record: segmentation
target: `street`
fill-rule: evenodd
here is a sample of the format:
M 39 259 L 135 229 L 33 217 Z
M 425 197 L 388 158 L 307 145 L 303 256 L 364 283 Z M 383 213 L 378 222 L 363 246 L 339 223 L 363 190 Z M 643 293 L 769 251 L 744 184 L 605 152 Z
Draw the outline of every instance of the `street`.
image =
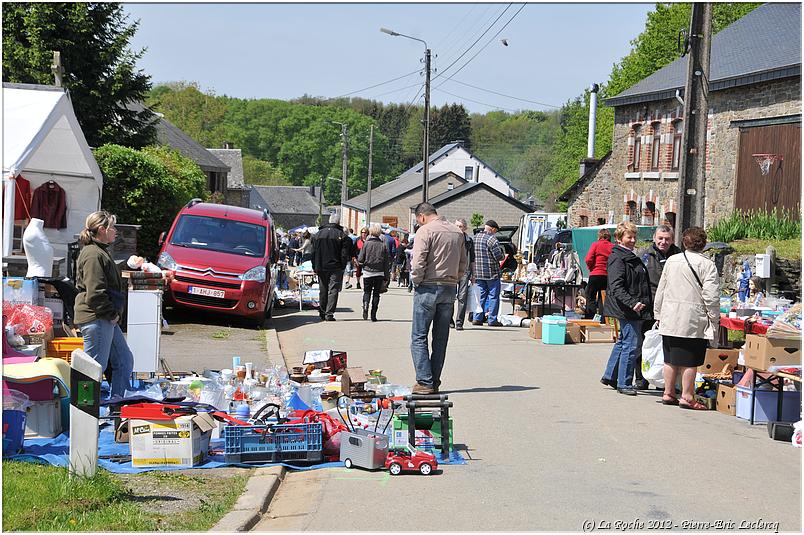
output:
M 391 478 L 386 472 L 339 468 L 288 473 L 269 510 L 254 531 L 446 531 L 545 530 L 579 531 L 630 524 L 633 529 L 698 529 L 750 525 L 760 532 L 777 522 L 781 531 L 801 528 L 800 450 L 768 438 L 765 424 L 749 427 L 748 422 L 713 411 L 697 412 L 662 405 L 655 389 L 630 398 L 598 383 L 611 344 L 546 346 L 529 338 L 525 328 L 468 327 L 462 332 L 451 332 L 442 388 L 454 403 L 455 444 L 469 464 L 444 466 L 432 476 L 405 475 Z M 414 381 L 409 345 L 412 296 L 393 284 L 380 303 L 378 324 L 360 319 L 361 292 L 355 289 L 341 292 L 336 322 L 318 322 L 317 310 L 280 310 L 273 320 L 288 366 L 300 364 L 304 350 L 330 348 L 348 351 L 349 365 L 382 370 L 391 382 L 411 385 Z

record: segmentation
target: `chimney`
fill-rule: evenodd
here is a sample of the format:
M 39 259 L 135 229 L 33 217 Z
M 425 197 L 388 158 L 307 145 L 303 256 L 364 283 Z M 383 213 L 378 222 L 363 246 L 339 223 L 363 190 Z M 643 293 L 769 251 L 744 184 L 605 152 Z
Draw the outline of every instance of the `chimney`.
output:
M 317 197 L 316 194 L 316 186 L 312 185 L 310 186 L 309 187 L 309 193 L 313 198 Z
M 224 141 L 223 144 L 223 148 L 226 149 L 233 149 L 235 148 L 233 143 L 229 141 Z
M 599 88 L 598 84 L 593 84 L 590 88 L 590 104 L 588 130 L 587 157 L 580 161 L 580 176 L 583 176 L 598 164 L 598 160 L 594 159 L 595 141 L 596 116 L 597 102 L 597 95 Z
M 454 188 L 453 183 L 451 182 L 449 182 L 447 186 L 447 190 L 453 190 Z

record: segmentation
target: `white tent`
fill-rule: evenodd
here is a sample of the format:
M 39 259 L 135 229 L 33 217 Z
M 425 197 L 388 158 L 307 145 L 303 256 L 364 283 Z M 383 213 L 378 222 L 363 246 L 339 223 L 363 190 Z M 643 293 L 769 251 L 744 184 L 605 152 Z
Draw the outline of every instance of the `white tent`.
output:
M 100 208 L 103 178 L 75 115 L 70 99 L 62 88 L 20 84 L 3 84 L 3 175 L 4 179 L 3 256 L 10 255 L 13 232 L 14 202 L 14 178 L 22 176 L 30 182 L 32 191 L 51 179 L 66 191 L 67 227 L 63 229 L 46 228 L 45 231 L 57 256 L 66 256 L 67 246 L 83 228 L 87 216 Z

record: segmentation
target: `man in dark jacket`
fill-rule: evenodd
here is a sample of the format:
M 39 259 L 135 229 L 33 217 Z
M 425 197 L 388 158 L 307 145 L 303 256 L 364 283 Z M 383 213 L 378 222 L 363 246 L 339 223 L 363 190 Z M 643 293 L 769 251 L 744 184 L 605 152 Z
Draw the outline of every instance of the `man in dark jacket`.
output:
M 681 252 L 680 248 L 674 244 L 674 232 L 671 226 L 661 225 L 656 228 L 651 246 L 640 250 L 636 254 L 646 266 L 649 278 L 652 302 L 655 300 L 656 291 L 660 280 L 665 262 L 671 256 Z M 642 349 L 640 345 L 637 349 L 634 371 L 635 375 L 634 385 L 637 390 L 647 390 L 649 385 L 642 375 L 641 367 L 642 361 Z M 642 331 L 643 335 L 654 326 L 654 322 L 651 308 L 651 317 L 649 321 L 643 322 Z
M 619 224 L 615 232 L 617 244 L 612 250 L 607 262 L 607 270 L 608 276 L 607 293 L 603 308 L 603 316 L 618 318 L 620 326 L 620 334 L 613 348 L 601 381 L 602 383 L 614 387 L 622 394 L 636 395 L 636 391 L 632 385 L 634 365 L 637 347 L 642 345 L 642 322 L 652 318 L 653 303 L 647 270 L 640 258 L 635 255 L 633 251 L 636 240 L 637 229 L 633 223 L 624 222 Z
M 352 253 L 352 242 L 348 235 L 338 223 L 340 216 L 336 211 L 330 218 L 330 222 L 321 226 L 312 241 L 313 247 L 313 256 L 312 260 L 313 268 L 318 277 L 319 287 L 319 315 L 322 320 L 335 322 L 334 313 L 337 307 L 338 296 L 343 282 L 343 276 L 346 264 L 350 261 Z
M 457 331 L 463 330 L 463 326 L 465 317 L 470 283 L 472 276 L 472 266 L 475 260 L 474 241 L 467 233 L 468 226 L 466 220 L 462 218 L 455 221 L 455 225 L 464 233 L 464 243 L 468 257 L 468 266 L 463 276 L 458 283 L 457 296 L 458 305 L 455 319 L 450 323 Z

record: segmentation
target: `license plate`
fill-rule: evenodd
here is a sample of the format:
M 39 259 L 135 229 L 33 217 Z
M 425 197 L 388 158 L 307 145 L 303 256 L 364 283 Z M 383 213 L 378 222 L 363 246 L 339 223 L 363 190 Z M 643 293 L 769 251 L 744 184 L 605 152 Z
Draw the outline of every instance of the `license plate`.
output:
M 226 293 L 222 290 L 219 290 L 201 287 L 189 286 L 188 291 L 190 294 L 213 297 L 220 298 L 224 298 Z

